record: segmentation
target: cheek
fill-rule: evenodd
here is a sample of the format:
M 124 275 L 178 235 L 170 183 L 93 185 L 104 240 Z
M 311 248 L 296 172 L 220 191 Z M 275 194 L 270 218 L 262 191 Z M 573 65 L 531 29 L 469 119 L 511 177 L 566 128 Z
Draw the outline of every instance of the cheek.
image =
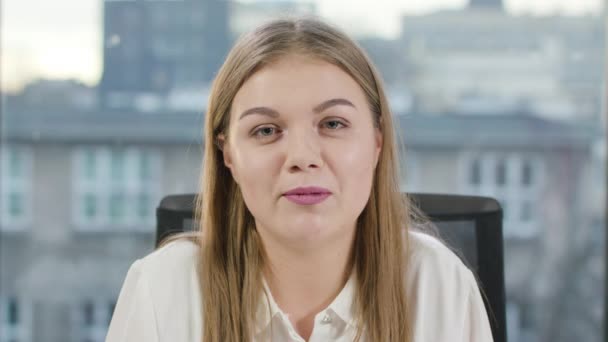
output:
M 348 146 L 344 146 L 338 151 L 333 151 L 339 153 L 334 153 L 333 168 L 344 199 L 347 206 L 359 213 L 368 201 L 372 185 L 374 173 L 375 150 L 373 144 L 353 143 Z
M 368 144 L 359 144 L 355 143 L 344 147 L 334 153 L 336 157 L 334 166 L 339 170 L 340 177 L 348 179 L 354 182 L 361 182 L 372 176 L 374 171 L 375 151 L 373 147 Z
M 240 150 L 235 156 L 234 162 L 238 176 L 239 185 L 246 200 L 250 198 L 266 198 L 263 196 L 270 196 L 274 194 L 274 185 L 277 178 L 280 167 L 279 162 L 275 154 L 253 148 Z
M 373 149 L 358 143 L 356 148 L 342 149 L 341 153 L 336 155 L 340 158 L 335 160 L 335 171 L 341 194 L 341 213 L 342 219 L 346 220 L 350 222 L 357 219 L 369 201 L 374 173 L 374 165 L 375 155 Z

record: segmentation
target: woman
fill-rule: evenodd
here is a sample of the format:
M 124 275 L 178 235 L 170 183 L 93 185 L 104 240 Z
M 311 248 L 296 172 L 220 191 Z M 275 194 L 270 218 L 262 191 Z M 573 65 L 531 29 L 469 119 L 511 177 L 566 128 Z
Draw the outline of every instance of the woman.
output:
M 479 342 L 492 340 L 488 320 L 474 276 L 457 256 L 431 235 L 413 230 L 414 209 L 399 193 L 397 152 L 391 115 L 379 75 L 364 52 L 343 33 L 315 19 L 275 20 L 242 37 L 232 49 L 214 81 L 208 105 L 205 128 L 205 149 L 200 200 L 195 207 L 199 231 L 171 238 L 156 251 L 134 263 L 127 274 L 107 336 L 107 341 L 234 341 L 454 341 Z

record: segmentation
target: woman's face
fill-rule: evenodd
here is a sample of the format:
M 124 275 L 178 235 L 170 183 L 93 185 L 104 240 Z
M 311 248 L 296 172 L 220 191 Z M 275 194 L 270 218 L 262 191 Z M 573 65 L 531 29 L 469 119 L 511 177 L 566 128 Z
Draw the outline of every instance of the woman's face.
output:
M 369 199 L 374 171 L 378 160 L 382 138 L 378 129 L 374 127 L 371 113 L 363 91 L 356 81 L 338 67 L 325 61 L 295 54 L 283 57 L 254 73 L 240 88 L 232 102 L 229 134 L 224 139 L 224 160 L 241 190 L 246 204 L 255 219 L 257 229 L 265 243 L 278 243 L 295 247 L 321 247 L 352 237 L 357 219 Z

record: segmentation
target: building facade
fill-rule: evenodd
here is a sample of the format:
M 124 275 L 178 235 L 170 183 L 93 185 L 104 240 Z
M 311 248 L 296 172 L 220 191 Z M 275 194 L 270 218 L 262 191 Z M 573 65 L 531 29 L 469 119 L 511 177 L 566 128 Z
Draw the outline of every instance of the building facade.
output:
M 2 155 L 2 210 L 0 230 L 0 264 L 2 332 L 21 341 L 102 341 L 120 288 L 130 263 L 154 250 L 155 207 L 164 195 L 197 192 L 202 159 L 201 137 L 203 116 L 195 112 L 151 115 L 133 112 L 13 112 L 6 120 L 9 131 Z M 552 252 L 565 250 L 584 205 L 580 198 L 587 194 L 589 184 L 581 181 L 590 162 L 589 148 L 594 131 L 585 125 L 557 123 L 528 116 L 483 116 L 445 119 L 427 115 L 396 115 L 400 133 L 404 137 L 402 189 L 408 191 L 489 195 L 498 198 L 506 210 L 505 229 L 505 264 L 512 334 L 525 336 L 512 341 L 531 341 L 540 334 L 538 329 L 545 319 L 534 307 L 554 298 L 551 290 L 556 278 L 562 277 L 560 266 L 564 256 Z M 586 224 L 578 224 L 577 232 L 586 231 Z
M 223 61 L 232 43 L 229 24 L 229 2 L 217 0 L 150 1 L 144 0 L 112 0 L 103 2 L 104 8 L 104 21 L 103 72 L 99 87 L 100 102 L 105 108 L 112 109 L 133 108 L 135 98 L 140 95 L 163 97 L 172 89 L 210 83 Z

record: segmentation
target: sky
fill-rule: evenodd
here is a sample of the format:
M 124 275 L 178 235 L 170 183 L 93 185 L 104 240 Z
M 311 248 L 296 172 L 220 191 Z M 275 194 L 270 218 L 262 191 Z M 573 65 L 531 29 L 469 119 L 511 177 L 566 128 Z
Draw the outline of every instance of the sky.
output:
M 102 68 L 101 44 L 102 40 L 102 0 L 0 0 L 0 86 L 3 90 L 16 91 L 26 83 L 37 78 L 59 79 L 76 78 L 91 86 L 99 81 Z M 320 15 L 354 35 L 366 35 L 373 34 L 389 38 L 399 35 L 400 16 L 425 14 L 442 9 L 456 9 L 465 7 L 469 0 L 374 0 L 372 7 L 369 0 L 311 0 L 315 2 Z M 571 15 L 601 14 L 603 0 L 504 0 L 506 9 L 515 15 L 550 15 L 554 14 Z

